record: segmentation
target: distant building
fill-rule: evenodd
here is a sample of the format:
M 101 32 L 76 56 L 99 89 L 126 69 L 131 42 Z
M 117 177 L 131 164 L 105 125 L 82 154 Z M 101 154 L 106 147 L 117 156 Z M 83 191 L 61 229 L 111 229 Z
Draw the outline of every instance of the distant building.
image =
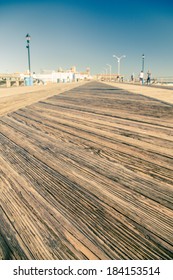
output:
M 90 68 L 87 68 L 85 72 L 77 72 L 75 66 L 74 66 L 69 69 L 71 70 L 62 70 L 62 68 L 58 68 L 58 70 L 57 71 L 49 70 L 42 70 L 41 73 L 35 74 L 33 74 L 33 78 L 39 83 L 45 83 L 49 82 L 56 83 L 61 83 L 76 82 L 82 80 L 88 80 L 92 79 L 91 75 L 90 74 Z
M 70 70 L 72 71 L 70 72 L 76 73 L 76 66 L 72 66 Z

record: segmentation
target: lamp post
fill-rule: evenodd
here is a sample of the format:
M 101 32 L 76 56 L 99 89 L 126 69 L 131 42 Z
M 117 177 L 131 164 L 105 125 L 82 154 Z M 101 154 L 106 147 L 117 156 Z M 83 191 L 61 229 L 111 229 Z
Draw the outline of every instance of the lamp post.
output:
M 105 65 L 109 66 L 110 72 L 110 82 L 111 80 L 111 65 L 107 64 Z
M 104 68 L 105 74 L 104 75 L 106 81 L 107 78 L 107 68 Z
M 103 68 L 105 69 L 105 75 L 106 73 L 105 78 L 106 81 L 107 79 L 107 73 L 108 69 L 107 68 Z
M 106 76 L 107 74 L 107 68 L 104 68 L 105 72 Z
M 28 61 L 29 75 L 31 78 L 31 70 L 30 57 L 30 45 L 29 45 L 31 37 L 30 36 L 28 32 L 26 36 L 27 37 L 25 37 L 27 41 L 27 46 L 26 47 L 28 50 Z
M 144 63 L 145 55 L 143 53 L 142 58 L 142 71 L 144 74 Z
M 119 80 L 120 72 L 120 63 L 121 59 L 126 57 L 126 55 L 122 55 L 121 57 L 118 57 L 115 55 L 112 56 L 115 57 L 117 59 L 118 63 L 118 78 Z

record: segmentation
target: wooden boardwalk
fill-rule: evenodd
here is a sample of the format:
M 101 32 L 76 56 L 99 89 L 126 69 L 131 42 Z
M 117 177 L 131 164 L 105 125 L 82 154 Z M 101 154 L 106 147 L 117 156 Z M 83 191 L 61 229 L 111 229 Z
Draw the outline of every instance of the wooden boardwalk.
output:
M 135 94 L 97 82 L 91 82 L 79 87 L 41 101 L 0 117 L 0 259 L 124 259 L 173 259 L 173 105 L 140 95 Z

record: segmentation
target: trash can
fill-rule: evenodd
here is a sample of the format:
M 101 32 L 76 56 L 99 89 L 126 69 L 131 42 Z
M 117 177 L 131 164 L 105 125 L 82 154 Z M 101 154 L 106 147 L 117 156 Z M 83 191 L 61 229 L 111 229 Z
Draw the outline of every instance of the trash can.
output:
M 32 86 L 33 84 L 33 78 L 31 77 L 25 77 L 24 80 L 24 85 L 27 86 Z

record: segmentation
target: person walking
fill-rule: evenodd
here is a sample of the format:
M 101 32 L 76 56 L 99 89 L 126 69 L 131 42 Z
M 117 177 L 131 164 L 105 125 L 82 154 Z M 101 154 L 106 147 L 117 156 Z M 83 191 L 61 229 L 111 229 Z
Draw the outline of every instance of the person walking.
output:
M 151 74 L 149 70 L 148 69 L 147 76 L 147 85 L 149 85 L 151 80 Z
M 145 72 L 141 71 L 139 76 L 140 80 L 140 82 L 143 86 L 144 82 L 144 73 Z
M 131 78 L 131 82 L 134 82 L 134 73 L 132 73 Z

